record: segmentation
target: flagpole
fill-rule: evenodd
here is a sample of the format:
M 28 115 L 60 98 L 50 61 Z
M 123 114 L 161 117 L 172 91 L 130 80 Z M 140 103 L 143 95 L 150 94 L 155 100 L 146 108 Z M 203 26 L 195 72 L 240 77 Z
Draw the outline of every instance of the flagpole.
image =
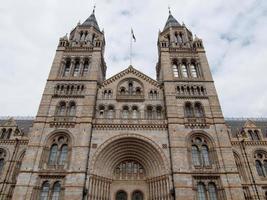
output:
M 130 65 L 132 65 L 132 30 L 131 28 L 130 41 Z

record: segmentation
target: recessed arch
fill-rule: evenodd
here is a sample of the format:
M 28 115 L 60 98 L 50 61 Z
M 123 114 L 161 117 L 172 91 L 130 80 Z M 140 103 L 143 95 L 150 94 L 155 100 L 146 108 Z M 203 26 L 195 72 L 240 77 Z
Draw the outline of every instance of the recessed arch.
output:
M 165 155 L 157 144 L 148 138 L 140 135 L 134 134 L 120 134 L 108 140 L 99 147 L 95 153 L 90 165 L 91 167 L 91 173 L 102 176 L 112 178 L 110 172 L 114 170 L 117 165 L 124 160 L 130 159 L 131 160 L 135 160 L 142 164 L 146 172 L 148 177 L 152 177 L 167 174 L 169 168 L 169 164 Z M 101 167 L 105 162 L 105 168 Z

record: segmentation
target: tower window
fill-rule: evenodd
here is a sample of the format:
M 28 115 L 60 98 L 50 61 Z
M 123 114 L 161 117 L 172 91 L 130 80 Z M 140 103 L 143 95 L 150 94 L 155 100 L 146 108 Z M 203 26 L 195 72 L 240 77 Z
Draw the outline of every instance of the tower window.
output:
M 195 65 L 196 64 L 191 64 L 190 67 L 191 72 L 191 76 L 194 78 L 197 78 L 198 76 L 197 69 Z
M 184 78 L 188 78 L 188 74 L 186 65 L 184 64 L 182 64 L 181 67 L 182 75 Z
M 73 75 L 75 77 L 79 76 L 79 73 L 80 65 L 79 61 L 76 61 L 74 68 Z
M 203 138 L 197 137 L 192 140 L 191 152 L 192 154 L 192 162 L 194 166 L 202 166 L 204 167 L 211 166 L 210 155 L 210 151 L 208 147 L 207 143 Z
M 173 64 L 172 68 L 173 66 L 173 71 L 174 77 L 179 77 L 178 66 L 176 64 Z
M 85 76 L 88 74 L 89 70 L 89 62 L 90 61 L 86 60 L 85 59 L 84 66 L 83 70 L 82 75 Z
M 40 200 L 48 200 L 49 192 L 49 186 L 50 188 L 49 182 L 44 182 L 42 186 L 40 196 Z
M 267 175 L 267 158 L 266 160 L 267 154 L 265 153 L 256 153 L 254 157 L 255 157 L 255 164 L 256 170 L 259 176 L 266 177 Z
M 64 68 L 63 72 L 63 76 L 66 77 L 70 75 L 70 64 L 71 64 L 70 60 L 67 60 L 65 65 Z

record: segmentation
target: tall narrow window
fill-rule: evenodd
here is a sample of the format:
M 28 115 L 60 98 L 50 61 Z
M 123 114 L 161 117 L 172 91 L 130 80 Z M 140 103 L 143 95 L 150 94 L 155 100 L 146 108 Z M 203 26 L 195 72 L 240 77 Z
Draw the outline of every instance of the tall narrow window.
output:
M 129 110 L 128 106 L 124 106 L 122 112 L 122 118 L 127 119 L 129 116 Z
M 259 176 L 265 176 L 263 168 L 261 162 L 258 160 L 254 161 L 257 163 L 255 163 L 256 165 L 256 169 Z
M 49 194 L 49 186 L 50 186 L 48 182 L 44 182 L 42 186 L 40 196 L 40 200 L 48 200 Z
M 216 187 L 214 183 L 209 183 L 208 186 L 209 200 L 217 200 L 217 192 Z
M 70 63 L 71 65 L 70 60 L 69 60 L 67 61 L 66 62 L 66 63 L 64 67 L 63 73 L 63 77 L 64 75 L 65 77 L 70 75 Z
M 210 164 L 209 151 L 207 146 L 206 145 L 202 145 L 202 152 L 201 150 L 202 155 L 203 163 L 205 166 L 209 166 Z
M 64 165 L 67 159 L 68 151 L 68 147 L 66 144 L 62 146 L 60 151 L 59 160 L 58 164 L 60 165 Z
M 130 95 L 134 94 L 133 93 L 133 83 L 131 81 L 128 85 L 128 90 Z
M 162 119 L 162 107 L 161 106 L 157 106 L 156 111 L 157 119 Z
M 173 66 L 173 71 L 174 77 L 179 77 L 178 66 L 176 64 L 173 64 L 172 68 Z
M 0 139 L 5 139 L 6 135 L 6 129 L 4 127 L 1 132 L 1 136 Z
M 267 175 L 267 160 L 264 160 L 263 162 L 264 172 L 265 170 L 265 175 Z
M 52 192 L 52 200 L 59 200 L 60 198 L 61 186 L 59 182 L 56 182 L 53 187 Z
M 2 157 L 0 160 L 0 175 L 2 173 L 4 166 L 4 159 Z
M 58 116 L 62 116 L 66 115 L 66 103 L 64 102 L 60 102 L 57 109 L 57 114 Z
M 68 109 L 68 112 L 69 116 L 75 116 L 76 112 L 76 107 L 75 102 L 70 102 Z
M 198 77 L 197 70 L 196 66 L 193 64 L 191 64 L 190 67 L 191 75 L 193 78 L 197 78 Z
M 147 119 L 153 119 L 153 110 L 152 106 L 147 106 Z
M 53 165 L 56 164 L 58 150 L 58 146 L 55 144 L 53 145 L 52 145 L 50 149 L 49 162 L 48 161 L 49 165 Z
M 133 106 L 132 111 L 132 117 L 133 119 L 137 119 L 139 116 L 138 107 L 137 106 Z
M 89 70 L 89 62 L 87 59 L 84 63 L 84 67 L 83 70 L 82 75 L 85 76 L 88 74 Z
M 79 71 L 80 65 L 79 61 L 76 61 L 75 64 L 73 72 L 73 76 L 76 77 L 79 75 Z
M 197 196 L 198 200 L 207 200 L 206 194 L 205 191 L 205 187 L 203 183 L 198 183 L 197 188 Z
M 108 111 L 107 116 L 110 120 L 111 119 L 114 117 L 114 107 L 112 105 L 108 107 Z
M 187 79 L 188 75 L 187 69 L 185 64 L 182 64 L 181 67 L 182 75 L 185 79 L 186 77 Z
M 192 105 L 190 102 L 187 102 L 185 105 L 185 116 L 189 118 L 192 118 L 194 115 L 194 113 Z
M 199 166 L 201 164 L 200 161 L 200 153 L 198 147 L 194 145 L 192 145 L 192 157 L 193 165 L 195 166 Z
M 194 108 L 195 112 L 195 117 L 201 118 L 204 117 L 204 111 L 202 106 L 201 103 L 196 103 Z

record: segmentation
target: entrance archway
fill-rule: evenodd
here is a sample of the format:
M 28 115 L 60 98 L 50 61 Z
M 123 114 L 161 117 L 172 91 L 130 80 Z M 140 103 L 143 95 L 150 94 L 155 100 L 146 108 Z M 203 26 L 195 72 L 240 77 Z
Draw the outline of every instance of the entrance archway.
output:
M 97 199 L 93 197 L 110 198 L 112 200 L 116 200 L 117 198 L 118 191 L 124 191 L 131 196 L 129 198 L 136 200 L 159 199 L 163 198 L 167 200 L 170 198 L 169 163 L 163 151 L 156 143 L 145 137 L 133 134 L 127 134 L 123 135 L 120 135 L 107 141 L 97 149 L 90 165 L 92 167 L 91 170 L 89 193 L 92 198 L 90 199 Z
M 127 193 L 123 191 L 118 191 L 120 192 L 117 192 L 116 196 L 116 200 L 127 200 Z

